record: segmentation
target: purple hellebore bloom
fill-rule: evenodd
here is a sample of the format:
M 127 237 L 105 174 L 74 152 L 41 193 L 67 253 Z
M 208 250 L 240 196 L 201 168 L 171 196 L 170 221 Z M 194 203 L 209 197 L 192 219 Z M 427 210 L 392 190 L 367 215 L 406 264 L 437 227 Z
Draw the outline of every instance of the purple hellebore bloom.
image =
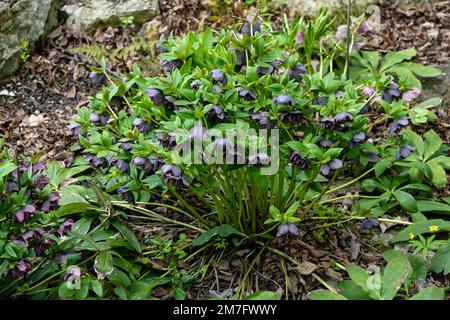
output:
M 361 143 L 365 141 L 366 139 L 366 134 L 363 132 L 359 132 L 357 133 L 353 136 L 352 141 L 353 142 L 357 144 L 357 143 Z
M 145 90 L 147 96 L 148 96 L 155 106 L 162 106 L 164 102 L 164 94 L 158 89 L 151 87 L 150 87 Z
M 359 50 L 363 48 L 364 47 L 366 43 L 363 41 L 355 41 L 353 45 L 353 49 L 355 50 Z
M 115 162 L 114 166 L 122 172 L 125 173 L 129 172 L 129 165 L 125 160 L 121 160 L 121 159 Z
M 307 73 L 306 67 L 298 62 L 297 62 L 293 68 L 288 70 L 288 76 L 290 80 L 294 80 L 297 82 L 301 82 L 302 78 L 302 75 Z
M 326 164 L 321 166 L 320 172 L 323 174 L 321 175 L 327 176 L 330 172 L 332 170 L 336 170 L 340 168 L 342 168 L 343 164 L 342 160 L 336 158 L 330 161 Z
M 168 61 L 170 60 L 163 59 L 162 64 L 162 68 L 164 72 L 171 72 L 176 69 L 180 69 L 183 65 L 184 64 L 182 60 L 177 59 Z
M 302 31 L 300 29 L 296 35 L 295 40 L 297 44 L 302 45 L 304 44 L 304 35 Z
M 45 202 L 43 202 L 40 208 L 43 212 L 47 213 L 54 209 L 58 206 L 58 202 L 60 199 L 61 198 L 58 192 L 52 192 Z
M 366 104 L 364 105 L 363 106 L 359 111 L 359 114 L 364 114 L 368 113 L 369 109 L 369 105 L 368 104 Z
M 172 109 L 176 108 L 175 103 L 177 101 L 176 98 L 175 98 L 171 96 L 165 96 L 164 99 L 163 105 L 168 108 L 171 109 Z
M 171 150 L 177 145 L 176 140 L 176 133 L 172 132 L 167 133 L 169 134 L 158 133 L 156 136 L 160 143 L 163 147 L 169 150 Z
M 21 260 L 15 268 L 11 270 L 11 273 L 14 278 L 19 278 L 26 275 L 31 271 L 32 267 L 32 266 L 31 262 L 23 260 Z
M 376 91 L 372 88 L 368 86 L 363 86 L 362 89 L 362 94 L 366 96 L 367 97 L 371 97 L 375 92 Z
M 326 139 L 325 137 L 320 137 L 318 141 L 317 142 L 320 146 L 324 148 L 328 148 L 334 144 L 334 141 L 330 139 Z
M 347 32 L 348 30 L 347 25 L 339 25 L 336 32 L 336 37 L 338 41 L 341 41 L 346 39 L 347 37 Z
M 46 238 L 41 241 L 37 243 L 35 243 L 34 248 L 35 252 L 37 256 L 41 256 L 44 253 L 50 248 L 52 244 L 52 240 L 50 238 Z
M 134 196 L 132 192 L 127 191 L 126 187 L 123 186 L 123 187 L 118 188 L 117 192 L 120 197 L 121 198 L 126 201 L 130 203 L 134 203 Z
M 421 93 L 421 89 L 415 87 L 410 90 L 404 92 L 402 96 L 402 100 L 406 102 L 410 102 L 417 98 L 420 94 Z
M 356 32 L 359 34 L 364 34 L 368 32 L 369 30 L 369 25 L 367 21 L 363 22 L 357 29 Z
M 5 188 L 7 192 L 8 192 L 17 191 L 15 192 L 19 191 L 19 185 L 17 183 L 9 182 L 5 184 L 7 185 L 6 186 Z
M 177 186 L 181 185 L 184 181 L 183 180 L 183 174 L 181 168 L 175 165 L 171 164 L 166 164 L 161 167 L 161 171 L 163 175 L 164 179 L 165 182 L 172 185 Z
M 298 126 L 300 125 L 303 118 L 303 113 L 300 111 L 293 111 L 289 112 L 287 111 L 283 111 L 280 116 L 280 120 L 284 123 L 290 124 L 294 126 Z
M 381 95 L 381 99 L 382 99 L 389 103 L 393 102 L 394 98 L 395 97 L 399 97 L 400 95 L 399 85 L 394 82 L 392 82 L 389 84 L 389 88 L 383 91 Z
M 215 69 L 211 71 L 211 76 L 216 83 L 220 83 L 222 85 L 226 85 L 227 81 L 227 76 L 219 69 Z
M 108 120 L 109 120 L 109 115 L 104 113 L 100 114 L 100 115 L 94 112 L 93 114 L 92 112 L 89 118 L 91 123 L 95 125 L 105 126 L 106 125 Z
M 246 24 L 242 27 L 241 32 L 241 34 L 246 34 L 250 36 L 254 35 L 257 32 L 261 32 L 261 25 L 257 23 L 255 24 Z
M 326 96 L 321 96 L 317 98 L 313 101 L 313 104 L 318 105 L 327 105 L 328 103 L 328 97 Z
M 391 126 L 390 132 L 393 133 L 395 133 L 399 131 L 403 128 L 407 126 L 408 126 L 410 117 L 403 116 L 405 117 L 401 117 L 398 119 L 394 120 Z
M 73 219 L 68 219 L 60 225 L 56 231 L 57 234 L 62 237 L 63 236 L 67 235 L 71 230 L 74 224 L 75 223 Z
M 69 130 L 70 130 L 72 135 L 77 136 L 81 133 L 82 127 L 80 124 L 76 123 L 70 123 L 69 126 Z
M 98 168 L 105 167 L 108 165 L 105 158 L 100 158 L 92 154 L 88 154 L 84 156 L 84 160 L 88 162 L 89 164 L 95 168 Z
M 367 217 L 369 218 L 365 218 L 361 223 L 361 229 L 366 230 L 372 229 L 380 224 L 378 220 L 378 218 L 374 217 Z
M 368 162 L 371 163 L 376 163 L 380 160 L 377 153 L 375 152 L 364 150 L 363 149 L 363 153 L 368 156 Z
M 282 223 L 278 228 L 276 237 L 289 236 L 289 235 L 296 236 L 299 234 L 298 229 L 296 225 L 292 223 Z
M 131 151 L 132 150 L 132 146 L 131 144 L 126 142 L 122 142 L 119 147 L 123 150 L 127 151 Z
M 223 110 L 220 106 L 214 105 L 206 114 L 206 116 L 210 122 L 214 123 L 218 123 L 223 121 L 225 118 L 225 114 Z
M 91 72 L 89 75 L 89 80 L 90 78 L 91 83 L 94 87 L 98 87 L 106 83 L 107 81 L 107 79 L 105 75 L 104 74 L 100 74 L 95 72 Z
M 252 121 L 258 124 L 262 127 L 268 129 L 270 129 L 274 127 L 275 126 L 275 122 L 269 120 L 270 113 L 268 112 L 262 111 L 264 112 L 253 113 L 251 116 Z
M 257 154 L 253 154 L 248 157 L 248 163 L 255 166 L 263 166 L 269 164 L 271 159 L 270 158 L 266 153 L 255 153 Z
M 48 185 L 49 181 L 49 179 L 45 176 L 39 176 L 36 182 L 35 181 L 35 185 L 37 188 L 42 190 L 43 189 Z
M 248 101 L 252 101 L 257 99 L 256 95 L 253 92 L 242 87 L 238 87 L 235 89 L 239 92 L 239 96 L 245 100 Z
M 409 145 L 404 145 L 400 147 L 400 151 L 396 153 L 396 160 L 399 160 L 408 158 L 411 154 L 413 152 L 417 149 L 416 148 Z
M 82 274 L 81 269 L 77 266 L 73 265 L 75 266 L 70 266 L 67 271 L 64 275 L 63 279 L 65 280 L 63 281 L 76 281 L 80 279 Z
M 293 151 L 290 156 L 290 160 L 293 166 L 303 170 L 307 169 L 309 167 L 309 163 L 307 159 L 303 157 L 301 153 L 297 151 Z
M 189 132 L 189 139 L 191 140 L 202 141 L 207 139 L 208 135 L 208 130 L 204 127 L 200 125 L 196 125 L 198 126 L 194 126 Z
M 334 118 L 336 122 L 348 122 L 353 121 L 353 115 L 347 112 L 341 112 L 337 114 L 336 115 Z
M 32 166 L 32 174 L 34 175 L 39 172 L 46 170 L 47 168 L 43 162 L 41 161 L 39 161 L 35 163 Z
M 336 99 L 342 99 L 340 98 L 344 97 L 345 93 L 342 91 L 337 91 L 335 95 Z
M 295 102 L 293 98 L 287 94 L 283 94 L 273 98 L 272 102 L 275 104 L 282 105 L 289 105 L 294 106 L 295 104 Z
M 140 167 L 141 166 L 143 166 L 145 164 L 146 160 L 145 158 L 138 156 L 139 157 L 135 157 L 133 161 L 133 164 Z
M 199 79 L 195 80 L 193 80 L 190 85 L 190 88 L 194 90 L 197 90 L 199 87 L 201 83 Z
M 145 121 L 141 118 L 136 118 L 133 122 L 133 126 L 135 126 L 138 130 L 140 133 L 145 134 L 149 133 L 150 129 L 150 125 Z
M 16 217 L 17 221 L 21 223 L 36 212 L 36 207 L 33 205 L 26 205 L 25 207 L 20 210 L 16 213 Z

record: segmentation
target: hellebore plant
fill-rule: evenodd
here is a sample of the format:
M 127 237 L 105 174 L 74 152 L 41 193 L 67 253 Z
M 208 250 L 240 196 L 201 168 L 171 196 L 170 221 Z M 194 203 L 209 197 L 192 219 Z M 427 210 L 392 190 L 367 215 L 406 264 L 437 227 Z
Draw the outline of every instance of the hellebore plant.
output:
M 400 131 L 411 124 L 406 113 L 400 106 L 403 93 L 409 102 L 419 94 L 420 85 L 410 86 L 392 67 L 398 59 L 391 55 L 381 63 L 370 59 L 376 54 L 364 51 L 352 53 L 349 66 L 342 64 L 346 52 L 342 32 L 337 35 L 331 30 L 333 20 L 322 9 L 315 20 L 284 20 L 280 30 L 273 30 L 266 24 L 250 24 L 243 26 L 240 34 L 231 29 L 214 32 L 208 28 L 203 34 L 191 33 L 183 39 L 170 39 L 162 44 L 163 76 L 144 78 L 137 66 L 127 77 L 127 81 L 119 81 L 106 88 L 93 99 L 88 107 L 79 108 L 79 117 L 70 129 L 79 135 L 79 144 L 89 164 L 98 170 L 107 191 L 131 204 L 117 201 L 112 204 L 143 212 L 155 206 L 162 206 L 185 216 L 191 228 L 248 238 L 296 236 L 301 228 L 300 222 L 314 213 L 316 204 L 326 196 L 354 184 L 375 171 L 380 174 L 415 151 L 404 142 L 399 150 Z M 110 112 L 109 102 L 115 95 L 126 99 L 124 108 L 115 110 L 117 117 L 111 117 L 105 125 L 89 116 L 94 113 L 101 115 Z M 373 127 L 391 120 L 392 141 L 388 143 L 373 138 Z M 367 25 L 360 21 L 351 27 L 352 46 L 368 32 Z M 372 110 L 379 111 L 379 119 L 365 115 Z M 339 184 L 339 177 L 351 176 L 350 182 Z M 345 80 L 345 74 L 349 69 L 353 79 Z M 368 70 L 365 75 L 354 69 Z M 162 196 L 168 203 L 157 202 Z

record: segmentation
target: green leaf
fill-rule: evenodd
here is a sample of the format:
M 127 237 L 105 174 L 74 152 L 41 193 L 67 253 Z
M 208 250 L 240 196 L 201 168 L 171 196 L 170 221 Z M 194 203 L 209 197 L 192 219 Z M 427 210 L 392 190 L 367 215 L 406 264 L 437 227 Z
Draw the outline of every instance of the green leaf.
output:
M 402 63 L 398 66 L 404 67 L 421 77 L 434 77 L 438 76 L 442 74 L 441 70 L 435 67 L 433 67 L 422 65 L 417 63 L 409 62 L 404 62 L 406 63 Z
M 431 98 L 424 101 L 415 106 L 415 108 L 430 108 L 441 104 L 442 102 L 442 98 L 438 97 L 433 97 L 435 98 Z
M 410 143 L 418 150 L 415 151 L 419 154 L 422 158 L 425 152 L 425 144 L 421 136 L 419 135 L 415 132 L 411 130 L 403 130 L 403 136 L 407 138 Z
M 128 287 L 131 283 L 131 281 L 129 277 L 122 271 L 118 268 L 117 267 L 113 267 L 110 273 L 106 275 L 108 280 L 113 284 L 117 286 Z
M 367 282 L 369 277 L 367 270 L 355 265 L 354 265 L 347 267 L 347 270 L 346 270 L 350 277 L 352 281 L 358 285 L 360 287 L 366 292 L 368 292 Z
M 97 256 L 94 263 L 94 269 L 97 275 L 98 279 L 103 279 L 108 275 L 112 273 L 114 269 L 113 264 L 113 259 L 111 253 L 108 251 L 101 251 Z
M 0 179 L 14 171 L 17 167 L 14 163 L 10 162 L 6 162 L 1 164 L 0 165 Z
M 395 296 L 402 283 L 404 282 L 408 274 L 411 270 L 411 265 L 407 259 L 403 257 L 398 257 L 390 260 L 385 268 L 382 279 L 382 300 L 392 300 Z
M 95 279 L 91 279 L 93 280 L 90 280 L 90 285 L 92 289 L 97 295 L 97 296 L 102 297 L 103 295 L 103 289 L 102 285 L 100 281 Z
M 388 160 L 388 159 L 384 159 L 380 161 L 375 165 L 375 175 L 378 177 L 382 175 L 385 171 L 387 169 L 391 166 L 391 161 Z
M 192 241 L 192 245 L 195 246 L 199 246 L 204 244 L 208 242 L 209 240 L 217 235 L 223 238 L 227 237 L 234 234 L 235 235 L 240 235 L 242 234 L 231 225 L 227 224 L 219 226 L 218 226 L 208 230 Z
M 427 164 L 431 170 L 432 174 L 432 178 L 431 179 L 433 183 L 436 187 L 440 188 L 444 187 L 447 183 L 447 176 L 444 169 L 441 165 L 436 162 L 430 160 Z
M 435 273 L 439 273 L 443 272 L 445 276 L 446 275 L 450 273 L 450 240 L 448 240 L 436 253 L 433 257 L 431 263 L 431 270 Z
M 141 252 L 141 247 L 139 242 L 137 238 L 132 231 L 130 231 L 127 227 L 122 224 L 118 222 L 112 222 L 112 223 L 116 229 L 118 229 L 122 235 L 130 245 L 130 246 L 138 252 Z
M 409 49 L 403 50 L 395 52 L 390 52 L 386 55 L 381 67 L 381 72 L 385 71 L 392 66 L 393 66 L 405 60 L 409 60 L 416 55 L 416 51 L 413 47 Z
M 85 196 L 87 195 L 87 190 L 85 187 L 77 185 L 67 185 L 61 188 L 60 187 L 59 193 L 61 197 L 59 201 L 59 205 L 63 206 L 74 203 L 81 204 L 88 204 L 87 200 L 85 200 Z
M 449 205 L 445 203 L 439 202 L 432 200 L 418 200 L 417 202 L 418 210 L 421 212 L 435 212 L 446 213 L 450 213 L 450 205 Z
M 445 221 L 441 219 L 431 219 L 433 220 L 422 221 L 414 223 L 410 225 L 404 229 L 391 239 L 390 242 L 393 243 L 404 241 L 408 241 L 411 232 L 414 236 L 421 234 L 430 232 L 430 227 L 435 226 L 441 229 L 450 229 L 450 221 Z
M 430 288 L 426 288 L 421 291 L 409 299 L 410 300 L 444 300 L 445 298 L 445 291 L 443 288 L 431 287 Z
M 393 194 L 396 199 L 400 204 L 402 208 L 409 212 L 417 212 L 418 210 L 416 201 L 414 197 L 410 194 L 404 191 L 398 190 L 393 193 Z
M 338 285 L 341 293 L 345 297 L 350 300 L 371 300 L 371 298 L 362 288 L 352 281 L 346 280 L 342 281 L 340 281 Z
M 313 291 L 315 292 L 311 292 L 308 296 L 311 300 L 348 300 L 347 298 L 340 294 L 334 293 L 330 291 Z
M 426 160 L 430 159 L 440 148 L 442 146 L 442 142 L 438 134 L 433 130 L 430 130 L 424 134 L 425 142 L 425 151 L 424 155 L 425 159 Z
M 251 294 L 244 299 L 247 300 L 279 300 L 281 299 L 281 295 L 280 294 L 276 292 L 266 291 L 261 291 Z

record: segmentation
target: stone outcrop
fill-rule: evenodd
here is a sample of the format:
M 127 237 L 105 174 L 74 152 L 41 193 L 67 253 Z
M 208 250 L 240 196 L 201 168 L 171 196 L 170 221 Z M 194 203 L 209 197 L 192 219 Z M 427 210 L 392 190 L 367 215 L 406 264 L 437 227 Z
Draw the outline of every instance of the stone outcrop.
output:
M 133 23 L 140 23 L 147 22 L 159 13 L 159 7 L 158 0 L 83 0 L 73 4 L 69 4 L 62 7 L 62 12 L 67 15 L 67 24 L 70 28 L 77 29 L 82 28 L 86 30 L 92 30 L 100 26 L 116 25 L 121 23 L 121 18 L 133 17 Z
M 308 16 L 312 17 L 316 15 L 321 8 L 328 8 L 330 12 L 339 12 L 337 11 L 345 12 L 347 7 L 348 0 L 273 0 L 275 4 L 281 5 L 285 5 L 289 8 L 291 13 L 297 13 L 304 16 Z M 368 6 L 377 2 L 376 0 L 352 0 L 352 11 L 356 12 L 357 11 L 365 10 Z
M 58 4 L 58 0 L 30 0 L 0 1 L 0 79 L 13 74 L 19 67 L 21 62 L 20 55 L 21 51 L 26 50 L 30 52 L 34 49 L 36 43 L 45 37 L 57 23 Z M 23 44 L 28 43 L 26 49 Z

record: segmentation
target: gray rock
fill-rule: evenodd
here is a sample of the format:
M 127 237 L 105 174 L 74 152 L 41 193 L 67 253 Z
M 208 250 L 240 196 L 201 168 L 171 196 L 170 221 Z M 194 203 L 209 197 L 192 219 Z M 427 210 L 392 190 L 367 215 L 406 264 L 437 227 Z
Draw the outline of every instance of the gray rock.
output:
M 0 79 L 13 74 L 20 66 L 20 43 L 25 40 L 29 42 L 29 46 L 27 50 L 30 52 L 35 48 L 36 43 L 45 37 L 57 23 L 58 0 L 19 0 L 11 6 L 0 0 Z
M 280 5 L 285 5 L 289 8 L 292 13 L 296 13 L 305 16 L 315 16 L 321 8 L 328 8 L 330 12 L 346 12 L 347 4 L 347 0 L 273 0 L 274 3 Z M 363 10 L 368 7 L 368 6 L 377 2 L 376 0 L 352 0 L 352 11 L 354 12 L 359 10 Z
M 83 0 L 76 4 L 71 4 L 63 6 L 62 11 L 68 16 L 67 21 L 67 25 L 73 29 L 78 29 L 82 28 L 86 30 L 92 30 L 100 26 L 116 25 L 121 23 L 120 18 L 130 17 L 134 17 L 133 23 L 142 23 L 148 21 L 156 15 L 159 14 L 159 5 L 158 0 Z

